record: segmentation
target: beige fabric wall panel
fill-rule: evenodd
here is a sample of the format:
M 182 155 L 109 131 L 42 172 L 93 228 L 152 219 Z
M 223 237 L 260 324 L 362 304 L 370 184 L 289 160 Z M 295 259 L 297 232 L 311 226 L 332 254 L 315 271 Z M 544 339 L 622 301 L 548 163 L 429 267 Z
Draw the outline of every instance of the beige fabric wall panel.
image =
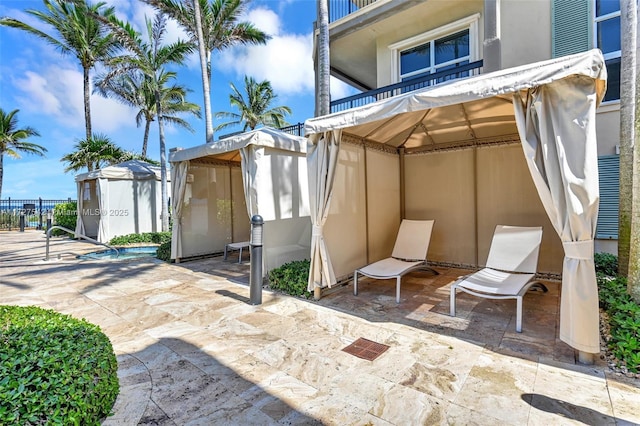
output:
M 324 226 L 324 236 L 331 258 L 336 278 L 339 279 L 353 273 L 354 270 L 367 264 L 366 255 L 366 218 L 364 152 L 362 147 L 349 144 L 341 144 L 339 158 L 334 183 L 329 215 Z
M 233 242 L 248 241 L 250 237 L 250 219 L 247 213 L 246 200 L 244 192 L 242 177 L 242 172 L 240 167 L 230 167 L 232 203 L 233 237 Z
M 428 260 L 469 265 L 475 264 L 475 230 L 473 214 L 474 210 L 474 192 L 473 151 L 467 150 L 434 153 L 421 155 L 406 155 L 405 160 L 405 214 L 407 219 L 435 220 L 434 226 L 427 257 Z
M 310 258 L 311 230 L 311 221 L 309 217 L 297 218 L 269 221 L 265 222 L 263 230 L 263 272 L 265 276 L 269 271 L 286 263 Z
M 304 182 L 299 182 L 299 178 L 302 173 L 306 176 L 306 161 L 302 162 L 304 155 L 270 148 L 264 148 L 263 156 L 257 160 L 258 164 L 256 179 L 258 186 L 258 211 L 265 221 L 270 220 L 296 218 L 309 215 L 307 202 L 306 208 L 301 209 L 301 184 L 306 184 L 306 177 Z M 308 185 L 304 185 L 305 191 L 308 193 Z M 305 167 L 301 171 L 301 164 Z
M 564 254 L 561 242 L 550 222 L 532 180 L 520 145 L 478 148 L 477 153 L 478 221 L 478 259 L 481 266 L 485 264 L 494 230 L 496 225 L 543 226 L 543 239 L 539 257 L 538 270 L 544 272 L 561 273 Z
M 213 166 L 191 165 L 188 173 L 194 177 L 188 180 L 182 221 L 183 257 L 224 251 L 225 244 L 231 242 L 231 192 L 228 166 Z
M 366 150 L 368 220 L 368 237 L 369 247 L 367 264 L 390 256 L 392 251 L 400 224 L 400 169 L 399 156 L 370 149 Z

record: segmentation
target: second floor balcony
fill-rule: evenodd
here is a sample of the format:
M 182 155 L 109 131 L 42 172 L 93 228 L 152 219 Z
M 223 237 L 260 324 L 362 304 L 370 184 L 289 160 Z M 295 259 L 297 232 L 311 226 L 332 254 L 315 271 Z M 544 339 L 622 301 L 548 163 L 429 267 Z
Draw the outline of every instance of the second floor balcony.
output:
M 376 2 L 378 0 L 328 0 L 329 16 L 329 23 L 334 22 L 367 6 Z
M 435 86 L 449 81 L 481 74 L 483 61 L 479 60 L 471 63 L 410 79 L 401 82 L 371 90 L 354 95 L 341 99 L 330 102 L 330 109 L 331 113 L 337 112 L 352 108 L 357 107 L 402 94 L 427 87 Z

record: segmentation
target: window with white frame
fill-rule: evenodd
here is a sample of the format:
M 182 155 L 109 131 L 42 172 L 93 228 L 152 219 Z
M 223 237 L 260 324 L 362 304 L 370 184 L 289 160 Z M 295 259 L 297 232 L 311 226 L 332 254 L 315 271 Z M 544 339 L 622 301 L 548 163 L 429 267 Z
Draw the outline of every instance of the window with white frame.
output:
M 437 39 L 431 40 L 426 43 L 400 52 L 400 79 L 401 81 L 454 68 L 469 63 L 469 29 Z
M 428 75 L 444 72 L 470 63 L 478 59 L 477 36 L 479 13 L 436 29 L 399 42 L 389 46 L 392 51 L 393 65 L 393 78 L 395 82 L 405 81 Z M 446 80 L 470 76 L 469 70 L 461 72 L 453 72 L 426 82 L 422 85 L 436 84 Z
M 620 96 L 620 69 L 621 47 L 621 31 L 620 0 L 594 0 L 594 26 L 593 30 L 594 42 L 594 46 L 600 49 L 603 53 L 606 63 L 608 74 L 607 90 L 604 101 L 610 101 L 619 100 Z

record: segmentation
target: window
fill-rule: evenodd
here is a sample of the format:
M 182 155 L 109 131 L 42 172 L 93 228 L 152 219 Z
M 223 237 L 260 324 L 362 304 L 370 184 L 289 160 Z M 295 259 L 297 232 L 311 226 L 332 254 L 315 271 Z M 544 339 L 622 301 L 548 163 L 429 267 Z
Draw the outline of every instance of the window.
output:
M 455 72 L 455 68 L 469 64 L 479 57 L 477 41 L 479 13 L 431 31 L 412 37 L 389 46 L 392 51 L 393 65 L 392 78 L 394 82 L 400 82 L 434 74 L 438 74 L 434 79 L 419 83 L 419 86 L 406 88 L 407 91 L 453 79 L 469 76 L 471 71 Z
M 620 94 L 620 69 L 621 47 L 621 29 L 620 6 L 620 0 L 594 0 L 594 25 L 593 30 L 594 42 L 594 46 L 598 48 L 603 52 L 606 62 L 608 74 L 608 86 L 604 101 L 608 101 L 619 100 Z
M 469 63 L 469 29 L 444 37 L 430 41 L 424 44 L 400 52 L 400 79 L 401 81 L 454 68 Z M 437 80 L 439 82 L 444 81 L 446 77 Z M 464 75 L 455 77 L 458 78 Z

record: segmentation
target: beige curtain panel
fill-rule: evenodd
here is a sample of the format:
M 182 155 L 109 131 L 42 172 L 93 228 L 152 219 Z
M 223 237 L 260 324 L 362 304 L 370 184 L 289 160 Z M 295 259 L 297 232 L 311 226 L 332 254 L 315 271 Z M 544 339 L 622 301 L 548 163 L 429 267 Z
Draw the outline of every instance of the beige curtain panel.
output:
M 185 160 L 177 163 L 172 163 L 171 174 L 172 190 L 171 199 L 173 224 L 172 225 L 171 259 L 180 259 L 183 253 L 182 246 L 182 239 L 178 237 L 182 231 L 182 221 L 184 201 L 187 183 L 189 165 L 189 161 Z

